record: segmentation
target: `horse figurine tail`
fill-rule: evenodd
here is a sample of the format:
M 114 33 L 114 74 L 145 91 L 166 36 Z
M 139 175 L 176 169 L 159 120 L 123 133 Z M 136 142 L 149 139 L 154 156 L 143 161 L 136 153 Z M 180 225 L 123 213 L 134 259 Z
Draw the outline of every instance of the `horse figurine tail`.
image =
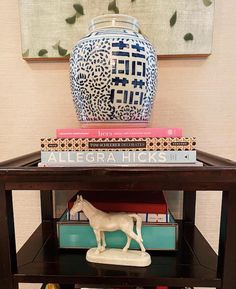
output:
M 136 228 L 137 234 L 139 238 L 141 241 L 142 243 L 143 241 L 141 233 L 142 219 L 139 215 L 135 214 L 129 214 L 129 216 L 135 219 L 136 219 Z

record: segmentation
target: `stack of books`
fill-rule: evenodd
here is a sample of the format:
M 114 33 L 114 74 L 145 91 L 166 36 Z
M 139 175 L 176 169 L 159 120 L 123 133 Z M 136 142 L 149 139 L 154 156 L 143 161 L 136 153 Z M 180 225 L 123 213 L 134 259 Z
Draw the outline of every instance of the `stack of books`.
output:
M 55 138 L 41 138 L 41 161 L 38 166 L 45 167 L 68 166 L 87 167 L 138 166 L 154 166 L 169 165 L 173 166 L 180 165 L 203 165 L 196 160 L 196 137 L 183 137 L 181 128 L 125 128 L 101 129 L 97 128 L 89 129 L 77 129 L 57 129 Z

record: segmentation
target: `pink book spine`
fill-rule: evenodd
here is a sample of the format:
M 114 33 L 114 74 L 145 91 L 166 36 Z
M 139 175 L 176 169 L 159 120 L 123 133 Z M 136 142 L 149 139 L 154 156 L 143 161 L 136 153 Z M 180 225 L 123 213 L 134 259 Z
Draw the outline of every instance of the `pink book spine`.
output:
M 59 138 L 113 138 L 136 137 L 182 137 L 182 129 L 180 128 L 134 128 L 120 129 L 116 128 L 112 129 L 108 128 L 100 129 L 95 128 L 85 129 L 81 129 L 77 128 L 79 129 L 57 129 L 56 132 L 56 137 Z

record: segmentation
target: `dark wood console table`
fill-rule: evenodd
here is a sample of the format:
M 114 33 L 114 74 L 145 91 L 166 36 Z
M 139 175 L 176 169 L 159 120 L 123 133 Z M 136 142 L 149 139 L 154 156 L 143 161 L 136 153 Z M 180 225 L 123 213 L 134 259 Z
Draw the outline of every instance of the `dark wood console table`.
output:
M 6 289 L 18 289 L 18 283 L 51 283 L 70 284 L 77 283 L 87 287 L 121 287 L 165 285 L 171 287 L 195 286 L 200 287 L 215 287 L 225 289 L 236 289 L 236 163 L 222 158 L 198 151 L 198 160 L 204 163 L 203 167 L 111 168 L 38 168 L 37 164 L 40 159 L 40 152 L 35 153 L 0 163 L 0 287 Z M 175 252 L 152 252 L 152 265 L 145 268 L 101 265 L 86 262 L 84 250 L 67 251 L 58 249 L 52 209 L 52 191 L 57 189 L 104 190 L 125 190 L 134 195 L 140 192 L 148 190 L 184 190 L 184 205 L 183 220 L 179 222 L 180 229 L 179 240 L 179 250 Z M 42 222 L 16 255 L 14 224 L 12 201 L 12 190 L 41 190 L 41 202 Z M 195 212 L 196 190 L 223 190 L 220 234 L 219 239 L 219 255 L 217 256 L 194 224 Z

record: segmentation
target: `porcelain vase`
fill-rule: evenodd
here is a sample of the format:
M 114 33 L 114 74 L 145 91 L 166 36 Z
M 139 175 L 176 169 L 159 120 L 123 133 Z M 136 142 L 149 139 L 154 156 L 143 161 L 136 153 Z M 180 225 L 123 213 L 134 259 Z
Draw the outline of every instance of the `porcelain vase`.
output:
M 79 121 L 81 122 L 82 126 L 98 126 L 112 125 L 147 126 L 149 122 L 156 92 L 157 86 L 157 54 L 151 43 L 140 33 L 140 29 L 138 21 L 133 17 L 125 15 L 110 14 L 97 17 L 92 20 L 89 28 L 90 33 L 79 41 L 75 46 L 70 57 L 70 75 L 72 95 Z

